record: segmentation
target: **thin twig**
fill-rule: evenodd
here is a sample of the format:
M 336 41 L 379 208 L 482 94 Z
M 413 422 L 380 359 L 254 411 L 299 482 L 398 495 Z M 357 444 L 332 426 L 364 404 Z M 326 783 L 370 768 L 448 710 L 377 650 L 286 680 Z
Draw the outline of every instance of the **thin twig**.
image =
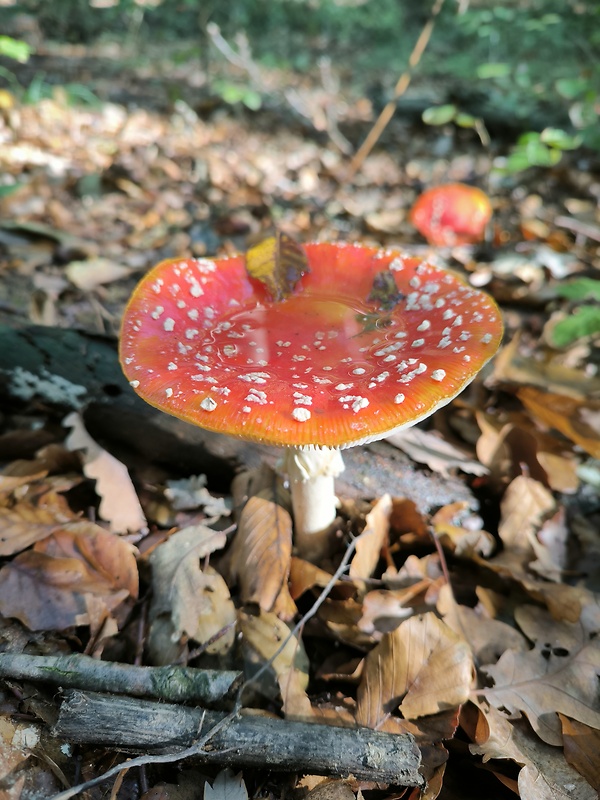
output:
M 408 69 L 401 75 L 396 84 L 392 99 L 386 104 L 365 140 L 351 161 L 346 181 L 351 181 L 379 139 L 384 130 L 394 115 L 397 100 L 405 93 L 412 79 L 412 70 L 417 66 L 430 39 L 436 19 L 442 8 L 445 0 L 436 0 L 429 17 L 419 36 L 410 56 Z

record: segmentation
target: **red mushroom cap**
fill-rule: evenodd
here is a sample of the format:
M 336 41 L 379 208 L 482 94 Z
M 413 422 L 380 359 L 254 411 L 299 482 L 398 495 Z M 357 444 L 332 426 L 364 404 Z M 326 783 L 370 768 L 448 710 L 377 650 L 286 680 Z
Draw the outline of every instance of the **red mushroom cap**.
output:
M 399 252 L 346 244 L 321 243 L 304 245 L 310 271 L 301 277 L 290 296 L 275 303 L 263 284 L 247 275 L 244 256 L 219 259 L 168 260 L 161 263 L 142 279 L 125 310 L 120 347 L 122 368 L 137 393 L 155 407 L 206 429 L 274 445 L 347 447 L 380 438 L 423 419 L 448 402 L 468 384 L 498 348 L 503 333 L 500 312 L 493 300 L 452 274 Z
M 417 200 L 410 213 L 410 221 L 430 244 L 438 246 L 453 246 L 463 244 L 476 243 L 484 238 L 486 227 L 492 216 L 492 208 L 489 198 L 481 189 L 461 183 L 456 183 L 435 187 L 424 192 Z

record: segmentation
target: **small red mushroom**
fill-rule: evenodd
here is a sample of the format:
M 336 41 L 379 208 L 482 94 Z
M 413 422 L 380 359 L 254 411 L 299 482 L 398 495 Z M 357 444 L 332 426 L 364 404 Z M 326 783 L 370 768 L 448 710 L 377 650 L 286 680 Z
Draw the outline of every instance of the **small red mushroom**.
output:
M 492 217 L 492 208 L 489 198 L 481 189 L 461 183 L 454 183 L 431 188 L 419 196 L 410 213 L 410 221 L 431 245 L 442 246 L 453 246 L 479 242 L 484 238 L 486 227 Z
M 285 464 L 292 490 L 297 547 L 308 557 L 322 554 L 336 512 L 333 479 L 343 468 L 340 449 L 375 440 L 416 423 L 451 401 L 473 378 L 498 349 L 502 334 L 501 314 L 494 301 L 453 274 L 400 252 L 347 244 L 318 243 L 304 245 L 308 268 L 285 299 L 273 300 L 264 284 L 248 275 L 244 257 L 163 261 L 144 277 L 133 293 L 125 312 L 120 343 L 121 366 L 135 391 L 153 406 L 206 429 L 286 448 Z

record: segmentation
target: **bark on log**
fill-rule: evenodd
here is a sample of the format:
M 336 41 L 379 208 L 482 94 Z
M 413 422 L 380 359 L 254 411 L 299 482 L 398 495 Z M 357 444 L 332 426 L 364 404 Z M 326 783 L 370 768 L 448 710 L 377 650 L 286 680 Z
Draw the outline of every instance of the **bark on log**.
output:
M 50 407 L 82 410 L 89 433 L 126 464 L 131 461 L 131 451 L 148 461 L 183 475 L 207 473 L 211 489 L 226 492 L 234 474 L 241 466 L 252 467 L 265 461 L 273 466 L 281 453 L 278 448 L 262 446 L 203 430 L 154 409 L 137 396 L 124 377 L 118 364 L 116 341 L 110 337 L 75 330 L 37 326 L 12 327 L 0 324 L 0 399 L 22 406 L 24 401 L 37 400 Z M 465 501 L 474 509 L 478 506 L 464 481 L 454 478 L 428 474 L 416 468 L 407 456 L 384 440 L 344 451 L 345 470 L 336 481 L 336 493 L 345 498 L 371 498 L 386 493 L 411 498 L 423 513 L 452 502 Z
M 198 754 L 197 758 L 203 762 L 225 766 L 261 768 L 271 770 L 345 776 L 352 774 L 358 779 L 402 786 L 421 786 L 424 778 L 419 774 L 420 754 L 412 736 L 391 734 L 364 728 L 346 728 L 284 720 L 259 716 L 239 716 L 222 728 Z M 72 742 L 108 745 L 135 752 L 165 752 L 187 747 L 226 716 L 222 713 L 133 699 L 70 691 L 61 706 L 58 720 L 53 731 L 54 735 Z
M 64 656 L 40 656 L 2 653 L 0 657 L 0 677 L 21 680 L 46 682 L 66 688 L 75 688 L 101 692 L 119 693 L 142 697 L 148 696 L 172 702 L 190 701 L 212 705 L 231 697 L 241 682 L 241 673 L 236 671 L 205 670 L 176 666 L 154 667 L 141 667 L 125 664 L 101 661 L 79 654 Z

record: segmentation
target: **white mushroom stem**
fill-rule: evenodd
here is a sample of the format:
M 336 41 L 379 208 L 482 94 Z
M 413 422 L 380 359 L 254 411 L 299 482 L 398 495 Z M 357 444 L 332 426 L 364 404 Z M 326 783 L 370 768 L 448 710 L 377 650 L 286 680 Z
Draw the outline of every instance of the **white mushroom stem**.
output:
M 288 447 L 283 458 L 283 469 L 287 474 L 290 482 L 294 519 L 295 543 L 299 553 L 302 557 L 312 560 L 320 558 L 327 552 L 331 527 L 336 517 L 336 499 L 334 491 L 334 479 L 345 469 L 339 448 L 314 448 L 300 449 Z

